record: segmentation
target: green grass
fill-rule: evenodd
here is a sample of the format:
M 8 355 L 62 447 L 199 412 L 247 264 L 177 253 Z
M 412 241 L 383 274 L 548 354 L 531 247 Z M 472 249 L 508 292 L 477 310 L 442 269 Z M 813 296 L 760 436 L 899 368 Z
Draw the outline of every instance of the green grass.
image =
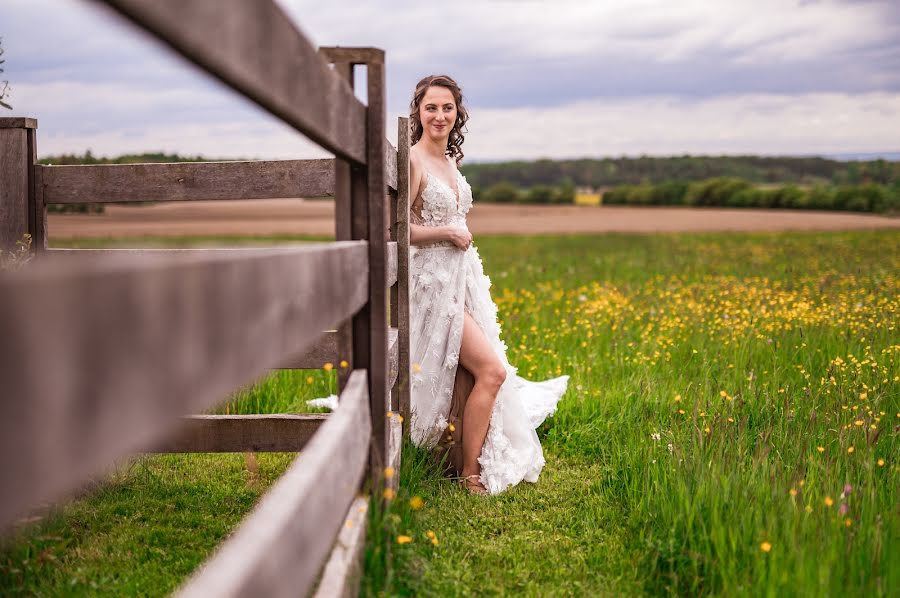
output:
M 410 448 L 401 473 L 402 493 L 384 523 L 394 541 L 389 555 L 370 547 L 368 590 L 370 594 L 435 596 L 546 595 L 888 595 L 900 588 L 900 467 L 897 435 L 900 428 L 900 335 L 897 330 L 900 289 L 900 233 L 615 236 L 536 238 L 484 238 L 478 243 L 492 281 L 511 361 L 527 378 L 542 379 L 569 372 L 571 386 L 556 415 L 540 429 L 548 463 L 537 486 L 523 485 L 488 501 L 466 496 L 435 475 L 426 458 Z M 414 512 L 407 502 L 412 495 L 424 499 L 424 508 Z M 408 544 L 396 544 L 399 534 L 413 538 Z M 438 546 L 424 534 L 433 530 Z M 853 488 L 842 498 L 845 483 Z
M 511 362 L 530 380 L 570 373 L 570 387 L 557 413 L 539 429 L 548 462 L 537 485 L 523 484 L 496 498 L 469 497 L 438 475 L 428 455 L 412 446 L 404 446 L 400 494 L 386 513 L 372 515 L 363 591 L 365 595 L 478 596 L 681 595 L 889 595 L 900 586 L 900 446 L 900 335 L 897 330 L 900 290 L 900 232 L 817 234 L 622 235 L 480 239 L 477 243 L 492 281 Z M 146 457 L 119 471 L 100 489 L 25 530 L 0 553 L 0 593 L 42 595 L 109 593 L 163 594 L 174 588 L 220 542 L 291 459 L 289 455 L 259 456 L 259 479 L 246 467 L 242 455 Z M 232 412 L 302 411 L 304 399 L 333 391 L 333 376 L 324 372 L 279 372 L 220 408 Z M 411 497 L 422 498 L 423 508 L 412 509 Z

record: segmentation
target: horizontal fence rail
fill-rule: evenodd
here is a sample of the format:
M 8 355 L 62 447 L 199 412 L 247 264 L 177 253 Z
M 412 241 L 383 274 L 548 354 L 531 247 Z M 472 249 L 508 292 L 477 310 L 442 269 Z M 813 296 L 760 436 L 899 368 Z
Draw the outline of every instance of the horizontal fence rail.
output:
M 114 165 L 93 165 L 35 166 L 40 183 L 40 193 L 44 205 L 94 203 L 167 202 L 207 200 L 234 200 L 325 197 L 334 195 L 334 159 L 329 159 L 310 160 L 249 161 L 182 163 L 157 163 Z M 386 154 L 389 163 L 387 180 L 389 189 L 396 190 L 396 150 L 386 141 Z
M 322 327 L 333 327 L 360 309 L 367 301 L 368 257 L 367 241 L 351 241 L 292 248 L 174 254 L 107 256 L 105 260 L 40 260 L 33 267 L 0 278 L 0 377 L 5 397 L 27 397 L 28 401 L 7 401 L 0 425 L 0 476 L 4 481 L 0 497 L 0 528 L 36 501 L 56 498 L 115 459 L 154 444 L 181 414 L 201 411 L 280 364 L 286 355 L 303 353 L 321 334 Z
M 354 370 L 340 398 L 339 405 L 290 468 L 263 497 L 258 505 L 212 559 L 204 565 L 178 594 L 182 598 L 257 596 L 275 597 L 304 596 L 310 592 L 341 528 L 345 522 L 348 508 L 355 498 L 368 459 L 371 430 L 368 389 L 365 370 Z
M 261 414 L 257 415 L 198 415 L 184 417 L 182 426 L 171 439 L 146 452 L 171 453 L 189 453 L 266 452 L 296 452 L 301 451 L 327 418 L 326 414 Z
M 366 107 L 357 99 L 348 83 L 330 69 L 317 54 L 317 48 L 308 41 L 278 5 L 271 1 L 251 2 L 240 0 L 195 1 L 173 0 L 103 0 L 109 5 L 201 68 L 338 156 L 360 164 L 366 164 Z
M 306 160 L 137 164 L 117 165 L 37 166 L 41 171 L 42 198 L 45 204 L 95 203 L 160 201 L 225 200 L 318 197 L 333 195 L 334 180 L 333 159 Z

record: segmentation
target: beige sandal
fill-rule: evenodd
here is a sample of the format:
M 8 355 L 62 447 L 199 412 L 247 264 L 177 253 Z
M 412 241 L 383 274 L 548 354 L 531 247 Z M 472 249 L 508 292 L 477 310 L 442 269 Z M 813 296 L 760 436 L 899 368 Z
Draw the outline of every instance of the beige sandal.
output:
M 470 494 L 481 496 L 488 496 L 489 494 L 488 490 L 481 484 L 479 473 L 467 476 L 458 479 L 459 484 Z

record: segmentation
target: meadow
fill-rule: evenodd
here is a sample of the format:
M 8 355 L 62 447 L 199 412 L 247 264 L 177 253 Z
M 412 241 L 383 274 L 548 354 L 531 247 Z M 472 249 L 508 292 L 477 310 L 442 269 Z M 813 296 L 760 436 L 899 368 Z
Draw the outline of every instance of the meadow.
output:
M 523 484 L 495 498 L 470 497 L 440 476 L 429 454 L 405 445 L 399 493 L 372 526 L 366 556 L 365 595 L 467 596 L 509 594 L 531 596 L 629 595 L 888 596 L 900 589 L 900 287 L 900 232 L 694 234 L 479 238 L 476 242 L 490 277 L 511 362 L 530 380 L 570 373 L 570 387 L 558 410 L 539 430 L 548 463 L 537 485 Z M 291 455 L 141 457 L 124 464 L 93 492 L 36 522 L 0 551 L 0 588 L 4 594 L 123 593 L 160 595 L 170 591 L 216 546 L 290 461 Z M 279 372 L 234 397 L 222 410 L 233 412 L 303 411 L 305 399 L 333 392 L 333 372 Z

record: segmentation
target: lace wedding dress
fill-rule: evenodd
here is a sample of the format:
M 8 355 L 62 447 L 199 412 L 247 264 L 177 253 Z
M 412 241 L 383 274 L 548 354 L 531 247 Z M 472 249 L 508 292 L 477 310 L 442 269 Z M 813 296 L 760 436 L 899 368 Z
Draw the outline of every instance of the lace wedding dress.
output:
M 464 252 L 448 241 L 410 247 L 410 291 L 411 397 L 411 438 L 416 445 L 433 448 L 446 429 L 460 349 L 465 311 L 470 313 L 507 371 L 507 376 L 496 398 L 486 439 L 479 459 L 482 483 L 491 494 L 497 494 L 522 481 L 536 482 L 545 462 L 542 449 L 535 430 L 556 408 L 567 387 L 568 375 L 541 382 L 528 381 L 516 375 L 516 369 L 507 360 L 505 343 L 501 340 L 496 307 L 489 292 L 490 280 L 484 273 L 480 257 L 474 243 Z M 458 196 L 444 181 L 426 172 L 426 185 L 422 192 L 421 214 L 411 209 L 410 222 L 424 226 L 448 226 L 467 227 L 466 216 L 472 205 L 471 189 L 462 174 L 456 171 Z

